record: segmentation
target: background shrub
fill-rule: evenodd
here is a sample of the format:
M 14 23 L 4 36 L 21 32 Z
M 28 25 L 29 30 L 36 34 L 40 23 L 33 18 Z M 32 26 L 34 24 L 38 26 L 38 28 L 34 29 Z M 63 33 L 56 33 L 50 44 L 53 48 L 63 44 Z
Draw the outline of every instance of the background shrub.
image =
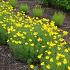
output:
M 60 8 L 64 10 L 69 10 L 70 12 L 70 1 L 68 0 L 36 0 L 38 4 L 39 3 L 42 4 L 42 3 L 46 5 L 46 4 L 54 6 Z
M 52 19 L 55 23 L 55 25 L 60 26 L 64 23 L 65 15 L 61 12 L 57 12 L 59 13 L 55 13 L 52 18 Z
M 43 15 L 44 13 L 44 9 L 40 7 L 34 7 L 32 11 L 34 16 L 37 17 L 39 17 Z
M 64 1 L 60 0 L 48 0 L 48 4 L 49 3 L 53 5 L 57 6 L 64 9 L 70 10 L 70 1 L 68 0 L 62 0 Z
M 20 11 L 22 11 L 26 13 L 29 11 L 29 7 L 28 4 L 20 4 L 19 7 Z

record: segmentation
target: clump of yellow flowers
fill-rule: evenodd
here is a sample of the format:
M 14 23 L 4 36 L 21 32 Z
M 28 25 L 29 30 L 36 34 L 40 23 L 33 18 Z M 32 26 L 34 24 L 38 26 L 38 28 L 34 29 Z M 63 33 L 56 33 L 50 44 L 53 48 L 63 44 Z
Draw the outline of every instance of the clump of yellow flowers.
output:
M 58 29 L 57 26 L 55 26 L 53 21 L 49 21 L 51 20 L 45 18 L 39 19 L 38 17 L 34 18 L 32 18 L 28 16 L 23 13 L 18 12 L 14 12 L 14 10 L 11 5 L 10 6 L 8 2 L 4 2 L 4 1 L 0 3 L 0 27 L 4 29 L 6 32 L 8 37 L 7 42 L 7 43 L 12 51 L 13 54 L 16 58 L 21 60 L 27 62 L 30 68 L 30 69 L 35 70 L 70 70 L 70 55 L 69 57 L 70 52 L 70 48 L 67 44 L 67 43 L 63 38 L 63 36 L 67 35 L 69 33 L 66 31 L 61 30 L 63 29 Z

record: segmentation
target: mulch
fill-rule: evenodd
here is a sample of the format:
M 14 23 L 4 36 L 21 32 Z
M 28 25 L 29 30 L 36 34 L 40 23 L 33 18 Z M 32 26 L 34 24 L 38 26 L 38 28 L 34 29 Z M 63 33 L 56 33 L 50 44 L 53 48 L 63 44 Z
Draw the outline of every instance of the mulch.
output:
M 25 64 L 21 62 L 16 60 L 15 57 L 13 57 L 10 50 L 7 45 L 1 45 L 0 48 L 0 70 L 28 70 L 28 66 Z M 70 13 L 65 13 L 66 15 L 65 21 L 63 25 L 61 26 L 60 27 L 60 28 L 69 32 L 69 34 L 63 38 L 69 43 L 70 43 Z M 51 19 L 53 14 L 55 13 L 53 12 L 61 11 L 56 9 L 50 8 L 46 7 L 48 8 L 44 8 L 46 9 L 44 15 L 44 17 Z M 31 2 L 33 1 L 29 2 L 28 0 L 29 5 L 30 3 L 31 8 L 35 5 L 37 4 L 33 2 L 35 1 Z M 32 16 L 31 10 L 30 13 L 27 15 Z M 25 1 L 26 0 L 24 0 L 24 1 Z
M 13 57 L 10 51 L 11 51 L 8 47 L 7 45 L 4 45 L 0 46 L 0 70 L 28 70 L 27 64 L 26 66 L 25 64 L 21 62 L 16 60 L 15 57 Z

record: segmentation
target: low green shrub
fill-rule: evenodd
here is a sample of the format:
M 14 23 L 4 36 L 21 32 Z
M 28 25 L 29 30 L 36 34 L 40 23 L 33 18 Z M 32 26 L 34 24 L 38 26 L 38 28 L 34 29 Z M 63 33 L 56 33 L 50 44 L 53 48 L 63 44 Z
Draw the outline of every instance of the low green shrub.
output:
M 40 7 L 35 7 L 35 9 L 34 7 L 32 11 L 34 16 L 37 17 L 43 16 L 44 12 L 44 9 Z
M 18 2 L 18 0 L 9 0 L 9 2 L 13 7 L 14 8 L 15 8 Z
M 20 11 L 22 11 L 26 13 L 29 11 L 29 7 L 28 4 L 20 4 L 19 7 Z
M 57 13 L 55 13 L 52 18 L 52 19 L 55 23 L 55 25 L 60 26 L 64 23 L 65 15 L 63 13 L 59 12 Z

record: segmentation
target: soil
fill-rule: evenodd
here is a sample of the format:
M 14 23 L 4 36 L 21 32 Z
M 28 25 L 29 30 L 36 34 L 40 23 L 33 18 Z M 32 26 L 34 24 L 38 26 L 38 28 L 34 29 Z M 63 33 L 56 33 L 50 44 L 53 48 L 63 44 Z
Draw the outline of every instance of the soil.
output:
M 13 57 L 10 51 L 10 50 L 7 45 L 1 45 L 0 48 L 0 70 L 28 70 L 27 64 L 26 66 L 24 63 L 23 63 L 19 61 L 16 61 L 15 57 Z M 66 15 L 65 21 L 63 25 L 61 26 L 60 27 L 60 28 L 69 32 L 69 34 L 68 35 L 64 37 L 66 41 L 70 44 L 70 13 L 64 12 Z M 53 14 L 56 12 L 61 11 L 60 9 L 50 8 L 51 7 L 47 8 L 49 7 L 45 7 L 45 11 L 43 16 L 41 18 L 43 17 L 51 19 Z M 33 7 L 38 4 L 36 3 L 38 2 L 36 2 L 33 0 L 28 1 L 24 0 L 25 1 L 21 0 L 20 3 L 23 3 L 21 2 L 25 3 L 25 2 L 29 4 L 30 5 L 30 9 L 27 15 L 31 16 L 32 17 L 33 17 L 32 12 L 31 12 Z

